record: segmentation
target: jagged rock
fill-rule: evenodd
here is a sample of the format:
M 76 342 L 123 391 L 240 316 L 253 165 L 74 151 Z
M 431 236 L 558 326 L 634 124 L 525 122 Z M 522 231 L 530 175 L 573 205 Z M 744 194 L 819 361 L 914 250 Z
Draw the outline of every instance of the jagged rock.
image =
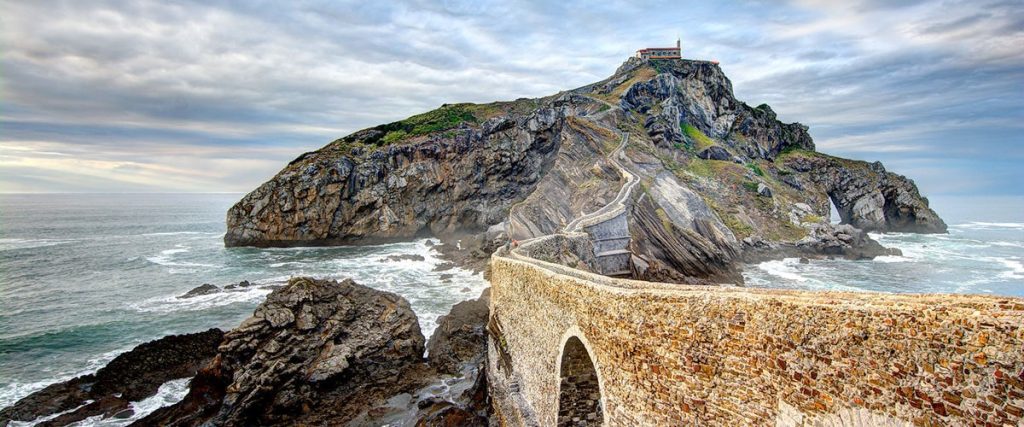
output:
M 738 255 L 738 245 L 732 233 L 695 193 L 681 186 L 669 176 L 663 174 L 654 180 L 652 186 L 633 204 L 632 215 L 634 223 L 630 230 L 633 238 L 632 251 L 640 255 L 645 265 L 643 280 L 690 283 L 694 277 L 730 283 L 742 283 L 742 277 L 733 261 Z
M 386 397 L 422 386 L 428 375 L 422 362 L 424 342 L 417 320 L 407 301 L 396 295 L 361 286 L 349 280 L 338 282 L 293 277 L 286 286 L 271 293 L 250 318 L 226 335 L 215 359 L 192 380 L 189 393 L 180 403 L 158 410 L 137 423 L 141 425 L 195 426 L 199 425 L 239 426 L 248 425 L 343 424 L 368 406 Z
M 480 362 L 485 355 L 486 347 L 486 333 L 485 329 L 489 314 L 490 288 L 486 288 L 478 299 L 465 301 L 455 304 L 449 313 L 440 317 L 436 328 L 427 343 L 428 357 L 429 364 L 441 373 L 456 374 L 463 370 L 466 364 L 475 364 Z
M 230 290 L 238 288 L 245 288 L 253 286 L 253 284 L 246 280 L 244 280 L 236 284 L 230 284 L 225 286 L 224 289 L 226 290 Z
M 775 259 L 789 257 L 800 257 L 802 262 L 807 257 L 826 256 L 831 257 L 840 257 L 853 260 L 868 259 L 884 255 L 903 255 L 897 248 L 885 248 L 876 241 L 870 238 L 864 231 L 847 224 L 836 225 L 821 223 L 810 225 L 810 235 L 794 243 L 771 243 L 759 238 L 752 237 L 743 240 L 744 249 L 743 254 L 744 260 L 748 262 L 758 262 L 770 259 Z
M 762 183 L 758 183 L 757 186 L 757 193 L 759 196 L 768 197 L 772 197 L 772 193 L 770 188 Z
M 105 418 L 113 416 L 125 416 L 131 401 L 138 401 L 155 394 L 160 386 L 170 380 L 191 377 L 216 354 L 216 350 L 223 337 L 223 332 L 218 329 L 211 329 L 204 332 L 169 336 L 142 344 L 118 356 L 94 374 L 87 374 L 64 382 L 53 384 L 22 399 L 9 407 L 0 410 L 0 425 L 5 425 L 12 420 L 27 421 L 80 407 L 75 410 L 38 425 L 61 426 L 71 424 L 100 414 Z
M 221 292 L 221 289 L 214 285 L 210 284 L 203 284 L 195 288 L 194 288 L 186 293 L 177 297 L 177 298 L 182 299 L 192 298 L 198 296 L 212 294 Z
M 928 205 L 928 200 L 920 195 L 914 183 L 905 177 L 886 171 L 880 162 L 871 163 L 837 158 L 817 153 L 808 152 L 787 157 L 784 164 L 796 170 L 806 172 L 816 185 L 832 199 L 843 221 L 865 231 L 894 231 L 924 233 L 945 233 L 948 227 Z

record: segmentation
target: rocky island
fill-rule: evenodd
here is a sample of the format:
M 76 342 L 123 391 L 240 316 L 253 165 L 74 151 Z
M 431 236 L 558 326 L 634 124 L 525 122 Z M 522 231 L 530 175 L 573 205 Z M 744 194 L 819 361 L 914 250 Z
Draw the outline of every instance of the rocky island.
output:
M 731 83 L 716 63 L 688 60 L 643 60 L 631 57 L 609 79 L 547 97 L 486 104 L 454 104 L 400 121 L 362 130 L 299 157 L 229 210 L 226 246 L 276 246 L 360 244 L 430 235 L 479 242 L 483 258 L 491 253 L 495 235 L 519 241 L 554 233 L 585 213 L 596 211 L 614 199 L 626 180 L 609 155 L 619 147 L 621 167 L 639 179 L 626 220 L 629 242 L 617 249 L 628 252 L 629 277 L 645 280 L 690 283 L 702 281 L 741 283 L 738 269 L 742 261 L 796 254 L 841 256 L 855 259 L 890 253 L 863 233 L 869 231 L 945 232 L 946 226 L 908 178 L 889 172 L 880 164 L 833 157 L 816 151 L 806 125 L 781 123 L 768 105 L 752 107 L 734 98 Z M 830 226 L 830 202 L 834 204 L 847 228 Z
M 769 105 L 752 107 L 734 98 L 730 81 L 715 62 L 656 58 L 649 52 L 626 61 L 606 80 L 542 98 L 483 104 L 451 104 L 404 120 L 361 130 L 299 157 L 228 210 L 225 245 L 261 247 L 368 244 L 432 235 L 451 243 L 437 250 L 467 266 L 488 265 L 491 288 L 478 299 L 455 305 L 427 343 L 406 300 L 347 281 L 295 278 L 274 293 L 238 328 L 147 343 L 111 363 L 140 359 L 176 339 L 196 349 L 154 376 L 127 370 L 119 376 L 134 387 L 105 387 L 110 369 L 49 387 L 0 412 L 0 423 L 60 413 L 48 422 L 59 426 L 90 416 L 118 416 L 130 400 L 151 395 L 157 381 L 192 376 L 187 397 L 140 420 L 139 425 L 748 425 L 1015 425 L 1024 420 L 1024 301 L 1006 297 L 789 291 L 742 288 L 744 262 L 794 256 L 863 259 L 899 252 L 879 245 L 867 232 L 943 233 L 947 229 L 911 180 L 875 164 L 818 153 L 805 125 L 781 122 Z M 834 226 L 829 215 L 834 204 L 842 223 Z M 220 291 L 206 284 L 193 293 Z

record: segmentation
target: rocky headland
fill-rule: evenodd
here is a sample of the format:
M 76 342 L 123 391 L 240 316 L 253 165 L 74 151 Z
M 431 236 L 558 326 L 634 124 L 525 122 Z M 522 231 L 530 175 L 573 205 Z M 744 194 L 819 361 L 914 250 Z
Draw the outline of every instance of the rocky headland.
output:
M 910 179 L 885 170 L 881 164 L 845 159 L 818 153 L 805 125 L 780 122 L 769 105 L 752 107 L 734 98 L 730 81 L 715 62 L 684 60 L 639 60 L 631 57 L 608 79 L 547 97 L 486 104 L 451 104 L 404 120 L 359 131 L 299 157 L 228 210 L 227 246 L 277 246 L 359 244 L 434 235 L 463 249 L 458 262 L 482 266 L 493 250 L 508 241 L 520 241 L 561 231 L 572 221 L 613 201 L 631 174 L 639 180 L 638 191 L 631 191 L 627 216 L 631 273 L 637 279 L 684 283 L 741 283 L 740 268 L 744 261 L 792 256 L 831 256 L 857 259 L 892 253 L 865 234 L 872 231 L 945 232 L 946 227 Z M 835 205 L 844 225 L 830 225 L 830 203 Z

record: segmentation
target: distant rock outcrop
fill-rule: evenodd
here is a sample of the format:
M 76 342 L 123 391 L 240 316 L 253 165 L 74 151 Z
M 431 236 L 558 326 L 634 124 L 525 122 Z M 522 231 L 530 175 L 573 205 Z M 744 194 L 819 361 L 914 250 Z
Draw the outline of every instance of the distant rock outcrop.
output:
M 843 222 L 867 231 L 929 233 L 946 233 L 947 226 L 928 205 L 928 200 L 921 196 L 913 181 L 903 176 L 888 172 L 880 162 L 869 163 L 838 158 L 817 153 L 806 152 L 787 157 L 785 165 L 797 171 L 804 172 L 833 200 Z

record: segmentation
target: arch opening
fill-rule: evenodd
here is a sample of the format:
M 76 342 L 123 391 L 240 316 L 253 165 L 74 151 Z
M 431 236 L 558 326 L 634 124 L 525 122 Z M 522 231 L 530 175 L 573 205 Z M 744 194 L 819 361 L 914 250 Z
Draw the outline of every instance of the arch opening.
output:
M 574 336 L 567 340 L 561 357 L 558 415 L 558 426 L 598 426 L 603 424 L 604 419 L 599 379 L 592 358 L 581 340 Z

